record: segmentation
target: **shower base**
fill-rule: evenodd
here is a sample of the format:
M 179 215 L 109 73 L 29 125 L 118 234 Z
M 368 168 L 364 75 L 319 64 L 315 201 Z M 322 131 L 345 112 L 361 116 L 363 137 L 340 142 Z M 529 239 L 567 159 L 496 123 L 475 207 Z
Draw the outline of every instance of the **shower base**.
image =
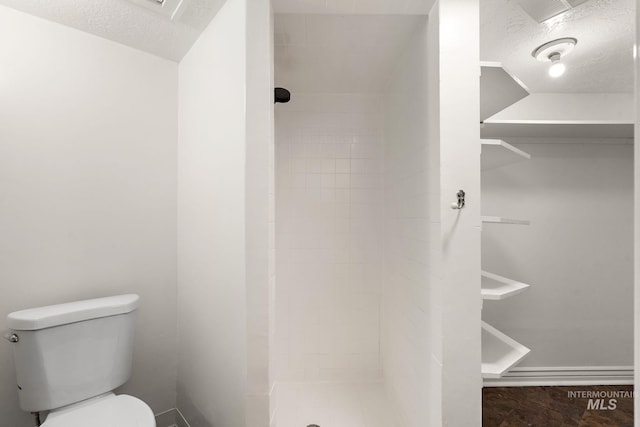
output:
M 277 390 L 277 427 L 306 427 L 310 425 L 316 425 L 320 427 L 401 427 L 388 400 L 384 387 L 382 383 L 279 383 Z

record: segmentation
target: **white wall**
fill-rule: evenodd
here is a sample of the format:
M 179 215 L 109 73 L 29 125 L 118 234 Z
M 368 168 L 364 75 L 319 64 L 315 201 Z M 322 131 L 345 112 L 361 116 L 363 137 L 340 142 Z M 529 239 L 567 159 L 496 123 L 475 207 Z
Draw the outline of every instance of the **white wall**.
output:
M 273 173 L 269 162 L 273 151 L 271 114 L 273 99 L 271 76 L 271 13 L 268 1 L 228 0 L 191 50 L 179 65 L 178 217 L 178 407 L 192 427 L 227 426 L 266 426 L 269 422 L 269 281 L 272 276 L 273 235 L 269 235 L 271 206 L 268 200 Z
M 276 373 L 278 381 L 348 380 L 376 379 L 380 377 L 379 348 L 380 261 L 383 236 L 381 232 L 382 204 L 381 164 L 382 120 L 382 97 L 375 95 L 345 94 L 309 94 L 293 93 L 291 103 L 276 105 L 276 247 L 277 258 L 276 321 Z
M 481 333 L 480 322 L 481 312 L 480 285 L 481 251 L 480 216 L 480 161 L 479 96 L 479 5 L 477 1 L 459 0 L 438 0 L 438 6 L 430 14 L 430 24 L 438 19 L 437 49 L 431 44 L 430 63 L 438 56 L 438 74 L 430 75 L 430 84 L 439 86 L 437 103 L 431 104 L 430 118 L 437 117 L 438 129 L 430 128 L 440 145 L 440 226 L 442 262 L 440 272 L 440 302 L 437 298 L 432 308 L 441 311 L 441 324 L 435 323 L 433 328 L 441 327 L 442 350 L 434 356 L 442 367 L 442 424 L 454 426 L 478 425 L 481 418 Z M 467 193 L 465 209 L 459 211 L 451 210 L 451 204 L 461 188 Z M 435 35 L 430 38 L 430 43 L 436 43 Z
M 179 69 L 178 220 L 178 407 L 193 427 L 213 426 L 238 427 L 245 424 L 244 402 L 247 378 L 245 236 L 245 145 L 246 25 L 246 4 L 244 0 L 228 0 L 181 63 Z
M 533 156 L 530 160 L 482 172 L 482 207 L 484 215 L 500 215 L 531 220 L 531 226 L 507 226 L 484 224 L 482 246 L 483 269 L 529 283 L 530 289 L 518 296 L 500 302 L 484 302 L 483 313 L 484 320 L 533 350 L 519 366 L 537 367 L 604 366 L 632 366 L 633 360 L 633 146 L 629 144 L 606 144 L 590 143 L 586 140 L 562 144 L 552 140 L 541 140 L 547 143 L 525 143 L 516 145 Z
M 637 213 L 640 212 L 640 167 L 634 167 L 633 183 L 634 193 L 633 217 L 634 219 L 633 247 L 634 251 L 633 259 L 634 299 L 633 297 L 634 319 L 634 364 L 635 368 L 634 372 L 635 378 L 639 378 L 640 368 L 640 298 L 637 297 L 640 295 L 640 215 Z M 640 61 L 638 58 L 638 46 L 640 46 L 640 7 L 636 7 L 636 42 L 634 48 L 635 86 L 634 97 L 635 95 L 635 125 L 634 130 L 635 134 L 633 155 L 634 161 L 634 165 L 640 165 L 640 146 L 637 142 L 640 134 Z M 640 413 L 640 399 L 634 398 L 634 410 L 636 414 Z M 635 417 L 634 426 L 640 426 L 640 417 Z M 636 380 L 634 390 L 637 393 L 640 389 Z
M 633 265 L 634 271 L 634 355 L 635 376 L 637 379 L 640 371 L 640 263 L 640 215 L 637 214 L 640 212 L 640 167 L 634 166 L 634 263 Z M 640 149 L 637 143 L 638 135 L 640 135 L 640 62 L 638 55 L 638 46 L 640 46 L 640 7 L 636 7 L 636 41 L 634 49 L 635 85 L 634 98 L 635 112 L 634 165 L 639 165 L 640 165 Z M 634 399 L 634 409 L 635 413 L 640 413 L 640 399 Z M 635 417 L 634 426 L 640 426 L 640 417 Z M 640 382 L 636 382 L 634 389 L 636 393 L 640 390 Z
M 14 310 L 67 301 L 132 292 L 140 294 L 142 298 L 137 330 L 133 377 L 122 391 L 138 396 L 158 412 L 175 407 L 176 349 L 175 306 L 176 280 L 176 214 L 177 64 L 127 47 L 0 6 L 0 63 L 0 233 L 2 237 L 0 245 L 0 319 Z M 19 410 L 9 344 L 3 341 L 0 346 L 0 425 L 18 427 L 33 426 L 33 418 Z
M 624 93 L 533 93 L 485 120 L 488 123 L 577 123 L 634 123 L 633 95 Z
M 441 0 L 434 6 L 424 27 L 415 33 L 409 46 L 397 63 L 388 92 L 385 162 L 386 241 L 382 333 L 383 372 L 389 392 L 406 426 L 477 425 L 481 418 L 480 333 L 480 293 L 479 126 L 479 86 L 478 5 L 467 1 Z M 450 207 L 459 189 L 467 191 L 467 204 L 463 211 L 454 211 Z
M 440 387 L 440 373 L 431 371 L 434 350 L 434 314 L 432 310 L 433 294 L 438 285 L 438 270 L 440 238 L 439 225 L 439 145 L 432 139 L 426 138 L 432 123 L 427 120 L 429 116 L 429 97 L 437 98 L 437 89 L 431 94 L 428 79 L 439 63 L 428 64 L 428 31 L 426 18 L 398 61 L 386 93 L 385 164 L 385 269 L 382 304 L 381 345 L 385 383 L 389 394 L 406 427 L 422 427 L 435 424 L 439 412 L 435 394 Z
M 247 278 L 247 357 L 248 371 L 247 376 L 246 425 L 252 427 L 267 427 L 270 421 L 270 402 L 274 379 L 270 372 L 270 346 L 273 340 L 273 326 L 269 323 L 273 315 L 273 308 L 270 304 L 275 286 L 275 198 L 274 160 L 273 55 L 273 17 L 269 0 L 252 0 L 247 3 L 247 45 L 246 136 L 247 140 L 246 163 L 246 202 L 247 216 L 246 220 Z

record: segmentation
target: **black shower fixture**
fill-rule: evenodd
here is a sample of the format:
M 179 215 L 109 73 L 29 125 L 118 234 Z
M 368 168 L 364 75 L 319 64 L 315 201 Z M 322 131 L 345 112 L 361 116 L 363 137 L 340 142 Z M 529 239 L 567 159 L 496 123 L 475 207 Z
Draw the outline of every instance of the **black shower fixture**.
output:
M 275 103 L 286 103 L 290 101 L 291 97 L 291 96 L 290 92 L 286 89 L 277 87 L 276 89 L 275 87 Z

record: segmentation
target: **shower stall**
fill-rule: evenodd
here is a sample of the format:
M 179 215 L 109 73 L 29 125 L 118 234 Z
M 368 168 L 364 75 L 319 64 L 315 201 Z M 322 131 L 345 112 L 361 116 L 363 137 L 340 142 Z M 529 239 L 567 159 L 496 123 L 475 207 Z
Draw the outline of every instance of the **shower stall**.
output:
M 468 29 L 477 26 L 477 6 L 445 4 L 410 14 L 344 15 L 277 13 L 274 20 L 275 85 L 291 91 L 291 102 L 275 104 L 275 283 L 272 299 L 271 379 L 274 385 L 271 401 L 271 423 L 279 427 L 318 426 L 382 427 L 438 425 L 444 417 L 457 426 L 480 415 L 480 342 L 478 284 L 473 267 L 479 268 L 479 227 L 474 222 L 479 182 L 472 175 L 479 166 L 477 80 L 477 42 Z M 462 187 L 471 196 L 464 210 L 454 211 L 449 207 Z M 455 389 L 457 410 L 448 409 Z M 449 55 L 453 48 L 468 57 Z M 455 266 L 450 260 L 464 252 Z

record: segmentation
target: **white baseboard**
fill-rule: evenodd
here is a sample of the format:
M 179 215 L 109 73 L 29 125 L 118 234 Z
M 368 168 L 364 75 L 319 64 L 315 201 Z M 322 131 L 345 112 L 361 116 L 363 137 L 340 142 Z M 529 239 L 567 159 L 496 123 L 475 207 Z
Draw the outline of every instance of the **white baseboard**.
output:
M 512 369 L 501 378 L 493 379 L 485 379 L 483 382 L 484 387 L 507 387 L 530 386 L 569 386 L 592 385 L 634 385 L 634 370 L 633 366 L 595 366 L 583 367 L 517 367 Z

